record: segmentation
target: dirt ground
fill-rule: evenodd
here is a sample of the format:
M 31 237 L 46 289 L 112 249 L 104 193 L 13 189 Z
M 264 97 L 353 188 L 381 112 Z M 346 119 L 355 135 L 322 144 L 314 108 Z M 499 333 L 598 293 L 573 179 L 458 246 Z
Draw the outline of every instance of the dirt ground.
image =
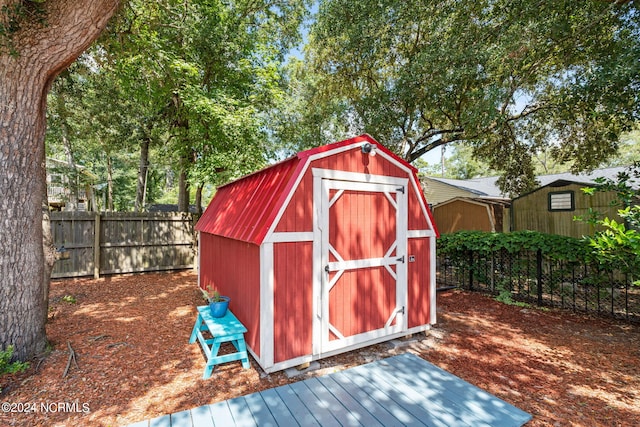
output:
M 243 370 L 239 361 L 219 366 L 209 380 L 203 380 L 204 358 L 197 345 L 187 343 L 195 318 L 196 306 L 202 304 L 193 272 L 180 272 L 108 277 L 97 280 L 84 279 L 57 281 L 52 284 L 50 313 L 47 334 L 52 346 L 49 354 L 33 361 L 28 372 L 0 378 L 1 396 L 0 426 L 119 426 L 207 404 L 387 357 L 399 352 L 410 351 L 533 415 L 533 420 L 526 426 L 640 426 L 640 327 L 619 321 L 606 320 L 563 312 L 504 305 L 486 296 L 456 291 L 447 291 L 438 295 L 438 323 L 426 336 L 421 334 L 405 348 L 397 349 L 381 344 L 323 360 L 319 370 L 290 380 L 284 373 L 265 375 L 252 359 L 252 369 Z M 64 377 L 71 349 L 75 352 L 77 364 L 71 363 Z

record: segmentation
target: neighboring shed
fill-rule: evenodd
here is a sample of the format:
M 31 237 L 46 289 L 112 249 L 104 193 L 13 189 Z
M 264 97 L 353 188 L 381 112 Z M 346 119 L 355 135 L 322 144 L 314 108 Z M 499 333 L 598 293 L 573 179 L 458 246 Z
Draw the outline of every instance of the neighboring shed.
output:
M 247 327 L 246 340 L 252 354 L 266 372 L 272 372 L 353 349 L 428 329 L 436 320 L 435 297 L 435 241 L 437 234 L 414 168 L 365 134 L 351 139 L 302 152 L 293 157 L 221 187 L 195 227 L 199 232 L 199 283 L 201 287 L 210 284 L 231 298 L 230 308 Z
M 574 217 L 578 216 L 590 217 L 589 208 L 611 218 L 621 221 L 617 214 L 618 207 L 610 206 L 616 196 L 614 192 L 597 192 L 591 196 L 584 193 L 581 188 L 593 186 L 593 182 L 579 182 L 560 179 L 512 200 L 511 211 L 511 231 L 530 230 L 579 238 L 585 235 L 592 235 L 596 230 L 593 225 L 583 221 L 574 221 Z
M 509 202 L 503 200 L 457 197 L 437 205 L 432 208 L 433 218 L 440 233 L 451 233 L 462 230 L 472 230 L 492 232 L 498 232 L 509 231 L 509 224 L 508 217 L 504 212 L 508 212 Z

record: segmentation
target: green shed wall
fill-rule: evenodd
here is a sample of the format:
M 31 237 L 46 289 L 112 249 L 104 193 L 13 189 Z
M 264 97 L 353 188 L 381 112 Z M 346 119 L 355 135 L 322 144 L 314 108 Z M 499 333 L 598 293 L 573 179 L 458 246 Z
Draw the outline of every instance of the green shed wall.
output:
M 511 208 L 512 231 L 528 230 L 579 238 L 585 235 L 592 235 L 596 229 L 588 223 L 572 220 L 576 216 L 589 216 L 589 208 L 621 221 L 617 214 L 617 207 L 611 207 L 610 203 L 615 199 L 615 192 L 597 192 L 592 196 L 583 193 L 584 184 L 570 184 L 556 187 L 547 186 L 513 200 Z M 565 192 L 572 190 L 574 194 L 575 208 L 571 211 L 549 211 L 549 193 Z

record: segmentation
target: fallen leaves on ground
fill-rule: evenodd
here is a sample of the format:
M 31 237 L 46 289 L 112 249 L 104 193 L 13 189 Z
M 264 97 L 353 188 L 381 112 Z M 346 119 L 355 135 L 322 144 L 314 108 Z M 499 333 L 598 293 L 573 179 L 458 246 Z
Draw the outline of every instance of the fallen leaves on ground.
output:
M 0 377 L 0 403 L 10 403 L 18 412 L 0 412 L 0 426 L 120 426 L 243 395 L 376 360 L 403 351 L 411 351 L 446 370 L 532 414 L 534 419 L 527 426 L 640 426 L 640 327 L 628 323 L 557 311 L 505 305 L 481 294 L 453 291 L 438 294 L 438 323 L 430 332 L 400 349 L 380 344 L 322 360 L 320 370 L 289 379 L 283 372 L 265 375 L 252 359 L 252 369 L 244 370 L 238 361 L 218 366 L 210 379 L 202 380 L 205 359 L 197 344 L 187 344 L 196 315 L 196 306 L 202 304 L 194 272 L 174 272 L 54 281 L 51 287 L 51 301 L 47 333 L 51 346 L 49 353 L 33 361 L 28 372 Z M 72 348 L 78 365 L 71 363 L 63 378 Z

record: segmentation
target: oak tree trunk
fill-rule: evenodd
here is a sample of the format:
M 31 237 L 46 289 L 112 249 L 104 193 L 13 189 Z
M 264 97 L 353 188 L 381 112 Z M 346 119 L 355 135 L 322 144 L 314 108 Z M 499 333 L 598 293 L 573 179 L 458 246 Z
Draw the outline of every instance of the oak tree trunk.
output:
M 135 211 L 140 212 L 144 210 L 146 188 L 148 175 L 149 157 L 150 137 L 144 136 L 141 142 L 139 165 L 137 183 L 135 206 Z
M 113 170 L 111 154 L 107 153 L 107 196 L 106 211 L 110 212 L 114 211 L 113 192 Z
M 179 176 L 178 191 L 178 212 L 189 212 L 190 198 L 190 191 L 189 180 L 188 182 L 186 171 L 182 169 Z
M 200 183 L 197 187 L 196 191 L 195 200 L 195 210 L 196 214 L 200 215 L 203 213 L 202 208 L 202 193 L 204 188 L 204 184 Z
M 46 120 L 46 95 L 54 78 L 71 63 L 96 39 L 118 6 L 118 0 L 49 0 L 37 3 L 18 0 L 0 0 L 0 21 L 6 20 L 6 11 L 21 5 L 31 8 L 42 8 L 40 12 L 21 15 L 19 19 L 20 29 L 8 35 L 14 54 L 2 49 L 0 55 L 0 349 L 13 345 L 16 359 L 26 360 L 43 351 L 46 345 L 45 324 L 47 313 L 47 290 L 54 258 L 50 239 L 44 240 L 43 223 L 49 215 L 43 215 L 46 197 L 45 148 L 44 143 Z

